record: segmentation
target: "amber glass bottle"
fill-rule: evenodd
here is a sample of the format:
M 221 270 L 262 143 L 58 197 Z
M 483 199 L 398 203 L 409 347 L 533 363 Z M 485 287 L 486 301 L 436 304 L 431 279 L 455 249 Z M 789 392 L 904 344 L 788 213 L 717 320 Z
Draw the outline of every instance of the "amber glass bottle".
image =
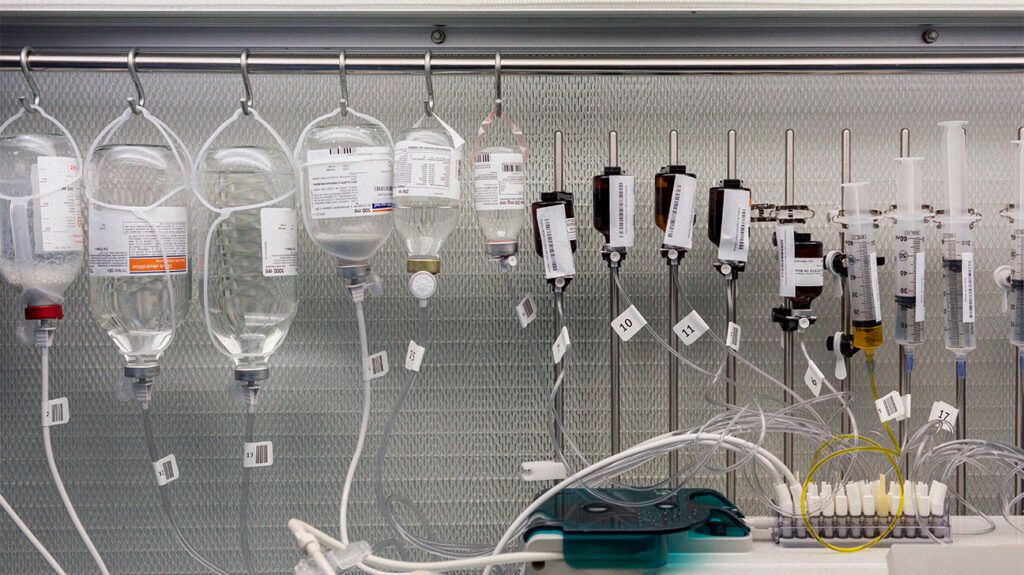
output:
M 654 200 L 655 220 L 656 225 L 664 232 L 666 229 L 671 208 L 671 204 L 675 183 L 675 175 L 684 175 L 692 178 L 696 178 L 695 174 L 688 173 L 685 165 L 672 165 L 665 168 L 655 176 L 655 196 Z
M 624 175 L 620 167 L 605 167 L 602 175 L 593 176 L 593 223 L 596 230 L 603 235 L 606 243 L 610 241 L 610 224 L 611 224 L 609 211 L 610 207 L 610 176 Z
M 716 247 L 720 244 L 724 202 L 726 189 L 746 190 L 749 200 L 750 190 L 744 187 L 742 181 L 737 179 L 727 179 L 721 181 L 719 186 L 714 187 L 709 190 L 708 219 L 708 237 Z
M 540 229 L 537 223 L 537 209 L 557 205 L 565 205 L 568 233 L 573 254 L 577 248 L 573 195 L 570 193 L 562 191 L 563 192 L 541 192 L 541 199 L 531 205 L 531 216 L 533 223 L 533 233 L 535 245 L 535 253 L 539 256 L 543 257 L 543 251 L 540 234 Z

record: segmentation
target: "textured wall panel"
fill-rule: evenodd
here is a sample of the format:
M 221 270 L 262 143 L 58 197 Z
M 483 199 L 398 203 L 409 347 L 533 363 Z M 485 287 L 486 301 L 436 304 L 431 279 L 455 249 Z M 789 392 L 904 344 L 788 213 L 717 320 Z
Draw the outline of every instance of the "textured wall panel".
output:
M 666 275 L 651 214 L 654 174 L 667 158 L 667 130 L 681 133 L 681 156 L 705 188 L 724 175 L 724 131 L 739 130 L 739 175 L 753 188 L 755 201 L 782 202 L 783 130 L 793 127 L 797 138 L 797 198 L 819 212 L 810 229 L 833 248 L 838 236 L 823 216 L 838 201 L 839 129 L 853 130 L 853 177 L 875 181 L 870 198 L 879 207 L 892 204 L 899 127 L 911 129 L 913 154 L 925 156 L 923 189 L 927 202 L 941 205 L 939 120 L 970 120 L 971 200 L 986 217 L 978 226 L 978 350 L 970 355 L 970 435 L 1010 442 L 1013 367 L 1007 329 L 989 272 L 1007 258 L 1008 226 L 996 214 L 1011 198 L 1011 137 L 1024 118 L 1024 77 L 1005 75 L 919 76 L 665 77 L 506 77 L 506 108 L 529 135 L 533 151 L 527 183 L 531 200 L 550 187 L 552 130 L 562 129 L 566 138 L 566 183 L 576 194 L 580 233 L 576 279 L 566 300 L 574 346 L 566 397 L 570 429 L 589 459 L 607 452 L 607 277 L 597 233 L 592 230 L 589 180 L 605 163 L 607 129 L 620 130 L 620 164 L 638 178 L 638 243 L 623 266 L 623 279 L 637 306 L 657 329 L 667 332 Z M 526 253 L 514 277 L 515 290 L 534 293 L 542 308 L 539 321 L 520 331 L 496 268 L 485 259 L 469 200 L 464 202 L 462 223 L 445 248 L 445 271 L 432 306 L 431 340 L 423 374 L 395 436 L 387 469 L 390 490 L 412 499 L 432 524 L 430 536 L 452 541 L 492 542 L 536 489 L 515 479 L 520 461 L 549 457 L 546 422 L 552 320 L 540 259 Z M 274 359 L 257 420 L 257 436 L 275 441 L 276 465 L 254 471 L 253 539 L 261 572 L 285 573 L 298 556 L 284 522 L 297 515 L 334 532 L 340 488 L 359 424 L 358 345 L 354 315 L 330 261 L 304 238 L 300 309 L 288 339 Z M 69 396 L 74 412 L 71 424 L 55 429 L 56 455 L 83 520 L 115 573 L 200 573 L 199 568 L 179 550 L 159 511 L 134 404 L 116 402 L 112 390 L 122 371 L 119 355 L 88 314 L 85 281 L 71 288 L 53 352 L 53 396 Z M 153 405 L 161 452 L 176 453 L 183 475 L 171 492 L 186 532 L 212 559 L 234 572 L 241 571 L 236 532 L 242 409 L 225 395 L 232 368 L 210 343 L 195 306 L 164 361 Z M 71 572 L 93 572 L 88 555 L 67 520 L 46 471 L 38 426 L 37 357 L 14 338 L 15 292 L 6 285 L 0 292 L 0 489 Z M 385 295 L 368 302 L 371 348 L 389 350 L 393 374 L 374 382 L 375 406 L 368 454 L 374 453 L 387 411 L 405 380 L 400 360 L 415 329 L 416 307 L 406 288 L 402 246 L 396 235 L 374 262 L 386 281 Z M 232 75 L 146 74 L 143 79 L 152 111 L 173 126 L 194 151 L 237 104 L 242 82 Z M 45 107 L 67 123 L 83 150 L 133 93 L 127 74 L 38 73 Z M 778 299 L 769 226 L 753 230 L 752 261 L 739 286 L 744 355 L 779 378 L 782 370 L 778 328 L 767 319 Z M 645 332 L 623 346 L 623 443 L 627 446 L 666 429 L 666 355 Z M 253 79 L 257 108 L 293 143 L 305 123 L 335 105 L 337 80 L 328 76 L 258 76 Z M 942 345 L 940 263 L 933 257 L 928 265 L 928 342 L 920 352 L 915 382 L 916 423 L 935 399 L 953 400 L 953 361 Z M 350 80 L 353 105 L 398 130 L 417 119 L 424 85 L 419 77 L 358 77 Z M 490 107 L 492 80 L 483 76 L 435 78 L 437 109 L 462 135 L 471 135 Z M 682 268 L 686 297 L 718 331 L 724 328 L 723 282 L 711 269 L 712 252 L 702 223 Z M 370 459 L 359 474 L 350 515 L 356 537 L 384 544 L 395 537 L 375 510 Z M 46 567 L 9 521 L 0 521 L 0 574 L 44 573 Z M 707 378 L 683 368 L 682 422 L 694 426 L 715 411 L 703 399 Z M 821 342 L 838 324 L 837 301 L 824 296 L 814 306 L 822 320 L 808 334 L 812 352 L 825 367 L 831 359 Z M 862 358 L 852 368 L 862 427 L 874 429 Z M 15 74 L 0 74 L 0 115 L 12 114 L 24 86 Z M 741 367 L 742 397 L 779 398 L 772 386 Z M 883 390 L 896 387 L 896 348 L 887 344 L 877 362 Z M 703 340 L 685 352 L 706 370 L 718 367 L 721 351 Z M 893 317 L 891 270 L 881 274 L 885 318 Z M 665 469 L 663 462 L 635 474 L 636 482 L 656 482 Z M 989 483 L 976 482 L 976 494 L 991 509 L 995 498 Z M 761 511 L 743 482 L 739 502 L 752 512 Z M 721 479 L 703 471 L 696 481 L 721 486 Z M 892 245 L 886 227 L 880 234 L 883 253 Z M 813 445 L 799 445 L 802 469 Z M 927 251 L 937 254 L 937 237 L 932 229 Z M 697 205 L 703 219 L 707 199 L 701 194 Z

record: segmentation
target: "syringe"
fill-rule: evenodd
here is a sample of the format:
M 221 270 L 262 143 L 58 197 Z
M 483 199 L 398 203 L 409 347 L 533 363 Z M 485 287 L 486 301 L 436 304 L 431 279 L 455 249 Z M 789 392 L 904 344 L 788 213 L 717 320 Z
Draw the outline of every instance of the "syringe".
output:
M 1022 351 L 1020 365 L 1024 370 L 1024 130 L 1021 130 L 1020 139 L 1014 141 L 1017 160 L 1015 170 L 1016 178 L 1015 187 L 1018 197 L 1012 213 L 1011 220 L 1014 224 L 1012 235 L 1010 288 L 1012 292 L 1010 301 L 1011 321 L 1011 343 Z
M 925 317 L 924 294 L 925 255 L 924 250 L 924 225 L 931 213 L 922 207 L 918 187 L 918 164 L 924 159 L 919 157 L 906 157 L 907 150 L 897 159 L 898 169 L 896 185 L 898 202 L 890 214 L 895 224 L 895 286 L 896 322 L 894 339 L 903 348 L 903 370 L 908 374 L 913 370 L 914 348 L 924 342 L 924 321 Z M 908 140 L 909 133 L 903 132 L 904 140 Z M 901 149 L 910 147 L 908 141 Z
M 877 213 L 869 209 L 866 197 L 867 182 L 855 182 L 842 185 L 846 200 L 845 212 L 835 219 L 845 226 L 845 250 L 848 282 L 850 292 L 854 347 L 864 351 L 870 360 L 873 356 L 874 350 L 882 346 L 883 338 L 878 273 L 878 262 L 875 232 L 877 225 Z

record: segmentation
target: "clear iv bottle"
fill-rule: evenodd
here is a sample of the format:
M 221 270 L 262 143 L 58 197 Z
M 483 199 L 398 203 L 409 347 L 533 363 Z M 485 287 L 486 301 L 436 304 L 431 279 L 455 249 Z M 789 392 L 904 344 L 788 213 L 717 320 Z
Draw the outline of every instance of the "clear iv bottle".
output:
M 58 306 L 63 298 L 63 293 L 76 277 L 84 258 L 83 249 L 84 243 L 81 214 L 81 183 L 74 148 L 66 137 L 51 130 L 44 133 L 13 134 L 0 136 L 0 195 L 15 199 L 0 199 L 0 273 L 4 280 L 21 290 L 25 307 Z M 20 199 L 51 191 L 48 195 L 30 199 Z
M 474 156 L 474 196 L 477 218 L 485 239 L 485 248 L 488 255 L 495 258 L 508 257 L 518 252 L 518 235 L 525 222 L 525 162 L 523 154 L 519 149 L 505 146 L 492 146 L 479 150 Z
M 369 260 L 386 241 L 394 227 L 392 186 L 393 168 L 393 151 L 389 137 L 382 127 L 352 114 L 337 114 L 330 124 L 320 126 L 310 131 L 297 155 L 300 166 L 304 194 L 302 204 L 303 216 L 308 232 L 315 243 L 338 260 L 340 267 L 365 266 Z
M 89 231 L 88 246 L 88 267 L 90 306 L 94 318 L 108 334 L 131 367 L 147 367 L 155 364 L 171 343 L 175 326 L 184 321 L 192 300 L 193 231 L 190 227 L 191 192 L 171 149 L 166 146 L 123 144 L 101 146 L 95 150 L 89 164 L 87 215 Z M 101 206 L 98 202 L 121 207 L 138 207 L 137 212 Z
M 411 273 L 421 271 L 440 272 L 440 250 L 444 242 L 458 225 L 460 197 L 460 151 L 452 137 L 433 113 L 426 113 L 412 127 L 401 132 L 395 147 L 394 174 L 395 223 L 398 232 L 404 239 L 408 253 L 407 270 Z
M 215 218 L 211 213 L 201 237 L 210 239 L 205 258 L 204 278 L 207 283 L 204 295 L 210 330 L 222 351 L 235 362 L 237 379 L 245 371 L 266 371 L 268 358 L 283 342 L 297 308 L 298 247 L 295 196 L 283 197 L 296 186 L 289 158 L 281 150 L 252 146 L 213 148 L 202 157 L 198 172 L 197 190 L 217 210 L 240 208 Z M 275 202 L 263 207 L 250 208 L 246 206 Z M 217 225 L 210 233 L 209 225 Z

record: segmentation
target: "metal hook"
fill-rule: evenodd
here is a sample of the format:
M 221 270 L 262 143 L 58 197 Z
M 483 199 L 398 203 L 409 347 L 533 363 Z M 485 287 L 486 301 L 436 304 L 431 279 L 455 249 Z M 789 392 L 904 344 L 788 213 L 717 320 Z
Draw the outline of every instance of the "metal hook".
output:
M 503 102 L 502 98 L 501 71 L 501 55 L 499 51 L 495 51 L 495 101 L 494 105 L 496 118 L 502 118 L 502 108 Z
M 28 58 L 32 50 L 27 46 L 21 50 L 20 57 L 20 65 L 24 78 L 30 89 L 32 101 L 31 106 L 27 102 L 27 97 L 18 97 L 19 101 L 27 112 L 33 113 L 40 102 L 39 90 L 34 78 L 31 76 Z
M 244 115 L 251 115 L 252 111 L 253 103 L 252 89 L 249 77 L 248 66 L 249 49 L 243 49 L 240 54 L 240 67 L 245 93 L 244 98 L 240 99 L 240 104 Z
M 432 80 L 431 61 L 432 55 L 430 50 L 426 50 L 424 58 L 424 73 L 427 91 L 427 98 L 424 102 L 425 110 L 428 114 L 432 114 L 434 106 L 434 93 Z
M 349 114 L 348 113 L 348 108 L 349 96 L 347 80 L 347 69 L 346 54 L 344 50 L 340 50 L 338 61 L 339 65 L 339 78 L 341 94 L 341 98 L 339 102 L 342 116 Z
M 139 78 L 136 63 L 137 49 L 132 47 L 127 56 L 127 65 L 129 74 L 137 92 L 137 98 L 130 97 L 127 99 L 133 114 L 137 115 L 141 114 L 141 110 L 145 105 L 145 96 L 143 87 Z

